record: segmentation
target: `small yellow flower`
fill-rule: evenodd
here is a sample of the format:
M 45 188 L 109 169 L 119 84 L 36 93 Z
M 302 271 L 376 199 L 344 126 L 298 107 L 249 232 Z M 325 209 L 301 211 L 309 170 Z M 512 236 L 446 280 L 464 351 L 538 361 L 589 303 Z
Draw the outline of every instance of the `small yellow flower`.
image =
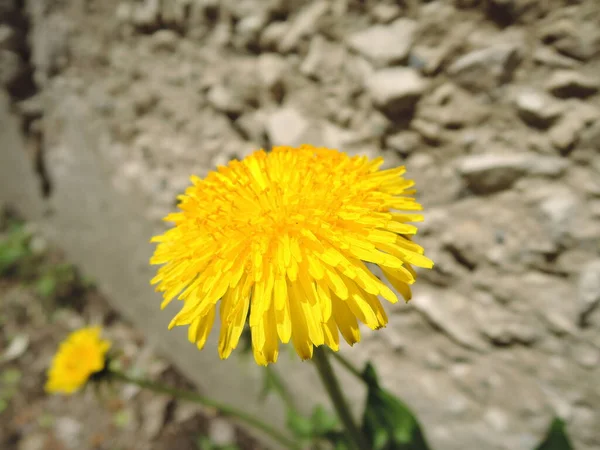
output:
M 48 380 L 44 389 L 49 393 L 58 393 L 71 394 L 82 388 L 93 374 L 104 369 L 106 362 L 106 355 L 111 345 L 109 341 L 100 339 L 101 327 L 88 327 L 73 332 L 61 343 L 48 371 Z
M 237 345 L 248 315 L 255 360 L 262 365 L 277 361 L 279 342 L 291 342 L 302 359 L 311 358 L 314 346 L 325 345 L 337 351 L 339 347 L 339 331 L 350 346 L 360 340 L 358 319 L 374 330 L 386 326 L 387 318 L 378 296 L 394 303 L 398 298 L 382 281 L 372 274 L 365 263 L 377 264 L 391 284 L 408 301 L 411 295 L 409 286 L 416 280 L 412 265 L 429 268 L 434 264 L 410 238 L 418 229 L 407 222 L 423 221 L 422 215 L 395 211 L 416 211 L 422 208 L 411 196 L 413 181 L 404 179 L 405 167 L 379 171 L 383 158 L 351 157 L 335 150 L 304 145 L 298 148 L 276 147 L 268 154 L 261 149 L 241 161 L 234 160 L 202 179 L 192 176 L 192 185 L 179 198 L 181 211 L 167 215 L 165 221 L 175 222 L 175 226 L 150 241 L 158 244 L 150 263 L 162 265 L 152 282 L 164 296 L 163 309 L 175 296 L 184 303 L 168 327 L 189 325 L 188 339 L 202 349 L 214 322 L 219 301 L 220 330 L 219 351 L 221 358 L 227 358 Z

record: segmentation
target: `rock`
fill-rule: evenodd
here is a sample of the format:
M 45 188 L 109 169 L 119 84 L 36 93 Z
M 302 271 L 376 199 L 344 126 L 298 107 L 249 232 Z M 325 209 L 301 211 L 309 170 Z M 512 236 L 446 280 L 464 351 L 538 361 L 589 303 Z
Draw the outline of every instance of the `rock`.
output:
M 581 366 L 586 369 L 593 369 L 597 367 L 600 362 L 600 350 L 589 343 L 583 342 L 576 345 L 572 350 L 572 354 L 573 360 Z
M 82 447 L 82 442 L 83 425 L 77 420 L 71 417 L 59 417 L 55 423 L 55 429 L 56 437 L 61 441 L 62 441 L 67 448 L 78 449 Z
M 317 28 L 319 20 L 326 14 L 330 6 L 328 1 L 322 0 L 317 0 L 302 8 L 296 16 L 292 20 L 290 27 L 282 38 L 278 45 L 279 52 L 283 53 L 287 53 L 293 50 L 298 44 L 301 39 L 315 32 Z
M 410 131 L 402 131 L 391 135 L 387 136 L 385 140 L 385 147 L 390 149 L 398 153 L 402 156 L 405 157 L 414 152 L 421 144 L 421 138 L 418 132 Z
M 210 438 L 213 443 L 219 446 L 227 446 L 232 444 L 236 442 L 236 434 L 235 429 L 232 424 L 228 421 L 220 418 L 212 418 L 209 423 L 209 429 L 208 434 Z
M 258 75 L 260 83 L 266 90 L 277 102 L 281 102 L 283 100 L 284 92 L 284 76 L 287 69 L 287 65 L 286 60 L 279 55 L 274 53 L 263 53 L 258 57 L 257 67 Z
M 586 126 L 586 121 L 579 115 L 574 112 L 561 120 L 550 129 L 549 134 L 550 141 L 552 145 L 563 153 L 568 153 L 577 143 L 581 134 Z
M 540 36 L 541 40 L 550 44 L 558 51 L 563 54 L 581 61 L 587 61 L 600 51 L 600 33 L 598 29 L 598 23 L 587 19 L 586 17 L 570 17 L 566 16 L 550 22 L 545 27 L 541 29 Z M 574 10 L 565 9 L 564 11 L 567 15 Z
M 495 237 L 492 229 L 483 225 L 480 221 L 471 219 L 463 219 L 465 220 L 455 221 L 448 225 L 441 239 L 444 249 L 450 252 L 457 262 L 465 267 L 469 270 L 473 270 L 480 263 L 484 261 L 485 253 L 495 243 Z
M 543 218 L 543 223 L 548 229 L 553 239 L 558 242 L 562 242 L 569 233 L 572 224 L 576 216 L 576 212 L 579 206 L 579 202 L 578 198 L 571 190 L 560 187 L 548 189 L 543 200 L 539 203 L 539 209 Z
M 15 447 L 19 450 L 47 450 L 47 432 L 28 432 L 23 438 L 18 441 L 18 447 Z
M 136 3 L 134 8 L 131 12 L 131 21 L 134 26 L 144 29 L 154 29 L 158 27 L 158 24 L 160 12 L 160 0 L 144 0 L 143 3 Z
M 597 309 L 600 304 L 600 259 L 596 259 L 586 264 L 581 271 L 577 285 L 577 298 L 579 305 L 579 317 L 580 325 L 584 326 L 588 325 L 591 314 Z
M 388 25 L 376 25 L 362 31 L 355 33 L 348 37 L 347 42 L 349 47 L 369 60 L 377 67 L 384 67 L 405 62 L 407 59 L 413 43 L 415 34 L 417 28 L 417 24 L 414 20 L 401 18 Z
M 295 109 L 290 107 L 285 107 L 277 110 L 271 114 L 267 120 L 266 127 L 267 135 L 272 146 L 284 145 L 291 146 L 299 145 L 306 142 L 301 142 L 302 137 L 309 127 L 309 121 Z
M 155 439 L 163 428 L 166 419 L 167 409 L 172 400 L 169 396 L 155 396 L 146 402 L 145 402 L 141 412 L 141 416 L 142 422 L 140 430 L 144 436 L 151 440 Z
M 600 84 L 596 78 L 589 77 L 576 71 L 570 70 L 561 70 L 553 73 L 552 75 L 546 84 L 546 89 L 554 95 L 561 98 L 575 97 L 584 98 L 594 94 L 598 91 Z
M 398 114 L 412 110 L 424 92 L 427 86 L 427 82 L 419 74 L 416 70 L 409 68 L 387 68 L 375 72 L 367 78 L 366 83 L 367 90 L 376 106 L 391 114 Z
M 568 57 L 561 55 L 551 48 L 544 46 L 539 46 L 534 52 L 533 57 L 535 62 L 551 67 L 556 68 L 567 69 L 571 69 L 577 67 L 578 62 Z
M 20 50 L 19 41 L 17 34 L 14 29 L 9 26 L 5 24 L 0 24 L 0 50 L 7 50 L 17 52 Z
M 455 292 L 449 291 L 426 291 L 422 290 L 415 294 L 413 298 L 409 304 L 413 306 L 418 311 L 434 326 L 446 334 L 451 339 L 463 346 L 472 349 L 479 350 L 484 346 L 480 336 L 473 328 L 474 323 L 472 311 L 469 306 L 469 299 Z
M 377 22 L 382 23 L 388 23 L 392 21 L 398 17 L 402 14 L 401 8 L 397 4 L 387 3 L 375 3 L 372 8 L 370 12 L 372 16 Z
M 556 157 L 525 153 L 511 153 L 501 150 L 491 153 L 477 154 L 465 157 L 459 162 L 458 171 L 472 191 L 479 194 L 488 194 L 509 188 L 517 180 L 526 174 L 542 176 L 556 176 L 561 173 L 567 168 L 569 163 L 560 158 Z
M 227 114 L 240 115 L 243 111 L 245 106 L 243 100 L 236 95 L 231 89 L 220 84 L 217 84 L 211 88 L 207 96 L 208 102 L 217 110 Z
M 520 63 L 522 58 L 520 43 L 502 43 L 486 48 L 473 51 L 462 56 L 452 63 L 447 69 L 447 73 L 466 89 L 473 91 L 489 91 L 500 85 L 510 81 L 514 72 Z
M 288 32 L 290 25 L 288 22 L 278 21 L 280 22 L 273 22 L 267 26 L 265 28 L 261 34 L 259 40 L 259 45 L 262 51 L 273 51 L 277 50 L 278 44 L 282 41 L 284 37 Z
M 486 119 L 489 115 L 488 109 L 481 103 L 476 100 L 473 95 L 452 83 L 444 83 L 438 87 L 421 101 L 417 113 L 417 118 L 423 120 L 429 124 L 434 123 L 439 125 L 444 128 L 453 130 L 463 128 L 468 125 L 475 125 Z
M 523 121 L 532 126 L 540 128 L 546 128 L 553 124 L 561 115 L 564 112 L 562 106 L 554 101 L 550 96 L 541 91 L 533 89 L 525 89 L 518 94 L 515 100 L 515 104 L 519 115 Z
M 163 51 L 172 52 L 176 50 L 177 45 L 179 41 L 179 35 L 175 31 L 167 29 L 162 29 L 153 33 L 152 38 L 152 49 L 155 51 Z
M 0 49 L 0 86 L 8 86 L 15 82 L 23 72 L 24 66 L 21 59 L 18 54 L 8 50 L 4 50 Z

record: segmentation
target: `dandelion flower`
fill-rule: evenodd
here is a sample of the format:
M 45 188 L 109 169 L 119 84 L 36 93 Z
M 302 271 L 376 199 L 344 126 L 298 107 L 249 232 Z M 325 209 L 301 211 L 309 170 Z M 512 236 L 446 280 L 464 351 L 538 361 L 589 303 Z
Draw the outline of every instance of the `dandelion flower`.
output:
M 219 352 L 221 358 L 227 358 L 236 347 L 248 316 L 251 331 L 253 352 L 257 363 L 263 365 L 277 361 L 279 342 L 291 342 L 302 359 L 311 359 L 314 346 L 327 345 L 336 352 L 339 348 L 339 332 L 350 345 L 360 341 L 359 321 L 374 329 L 384 327 L 388 320 L 379 298 L 397 303 L 396 294 L 370 271 L 366 263 L 378 265 L 391 285 L 408 301 L 411 295 L 409 286 L 416 280 L 412 266 L 433 267 L 422 248 L 411 240 L 418 228 L 408 223 L 423 220 L 416 212 L 422 208 L 411 195 L 414 182 L 403 178 L 405 167 L 381 170 L 382 158 L 351 157 L 336 150 L 303 145 L 298 148 L 276 147 L 269 154 L 260 149 L 241 161 L 234 160 L 212 172 L 204 179 L 191 176 L 192 185 L 179 198 L 179 212 L 169 214 L 164 220 L 176 224 L 163 234 L 152 238 L 158 245 L 150 262 L 161 266 L 152 281 L 163 294 L 162 309 L 176 297 L 184 304 L 168 327 L 188 325 L 188 340 L 203 348 L 219 310 L 220 329 Z
M 103 370 L 106 363 L 106 355 L 111 345 L 109 341 L 100 339 L 101 327 L 89 327 L 72 332 L 60 345 L 48 371 L 48 379 L 45 388 L 48 393 L 58 393 L 71 394 L 79 390 L 94 374 Z

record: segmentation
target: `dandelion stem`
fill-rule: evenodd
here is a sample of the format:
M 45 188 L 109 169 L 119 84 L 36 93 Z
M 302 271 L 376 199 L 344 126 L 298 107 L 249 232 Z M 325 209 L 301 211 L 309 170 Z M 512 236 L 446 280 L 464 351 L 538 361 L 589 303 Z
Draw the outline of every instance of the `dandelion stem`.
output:
M 223 404 L 194 392 L 176 389 L 162 384 L 145 379 L 130 376 L 124 373 L 111 369 L 108 374 L 109 378 L 136 385 L 154 392 L 169 395 L 175 398 L 192 402 L 216 409 L 221 415 L 239 420 L 260 430 L 289 449 L 299 450 L 300 446 L 284 435 L 267 424 L 259 420 L 253 415 Z
M 330 350 L 329 351 L 338 362 L 351 373 L 356 377 L 362 381 L 364 382 L 365 381 L 362 374 L 361 373 L 352 363 L 345 358 L 338 352 L 334 352 Z
M 324 385 L 330 397 L 338 415 L 350 437 L 354 446 L 360 450 L 369 450 L 369 446 L 363 434 L 355 423 L 338 381 L 335 375 L 326 351 L 323 346 L 315 347 L 313 357 L 313 361 Z

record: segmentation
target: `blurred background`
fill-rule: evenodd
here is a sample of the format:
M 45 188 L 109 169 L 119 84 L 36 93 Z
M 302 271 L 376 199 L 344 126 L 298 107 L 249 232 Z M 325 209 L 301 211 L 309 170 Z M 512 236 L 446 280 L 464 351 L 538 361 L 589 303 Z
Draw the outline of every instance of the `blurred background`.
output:
M 0 449 L 259 449 L 264 445 L 212 412 L 126 387 L 97 398 L 92 391 L 68 399 L 47 397 L 43 392 L 45 370 L 56 347 L 68 330 L 90 323 L 103 323 L 126 367 L 153 378 L 203 390 L 282 425 L 277 404 L 256 402 L 262 375 L 245 356 L 221 363 L 213 342 L 201 353 L 185 341 L 185 332 L 166 332 L 172 314 L 159 312 L 159 299 L 148 285 L 149 237 L 165 228 L 160 219 L 175 208 L 175 196 L 186 188 L 190 174 L 204 176 L 212 169 L 260 148 L 307 143 L 337 148 L 353 155 L 384 156 L 386 167 L 406 165 L 408 178 L 415 179 L 426 219 L 417 238 L 437 266 L 421 273 L 411 303 L 389 306 L 390 324 L 385 330 L 363 333 L 363 343 L 342 352 L 358 365 L 370 359 L 376 364 L 385 386 L 406 401 L 420 418 L 433 449 L 531 450 L 556 414 L 565 419 L 577 450 L 600 449 L 600 3 L 596 0 L 378 0 L 0 0 L 0 342 Z M 282 358 L 276 367 L 306 405 L 326 400 L 314 387 L 310 366 Z M 357 405 L 363 392 L 348 383 Z

